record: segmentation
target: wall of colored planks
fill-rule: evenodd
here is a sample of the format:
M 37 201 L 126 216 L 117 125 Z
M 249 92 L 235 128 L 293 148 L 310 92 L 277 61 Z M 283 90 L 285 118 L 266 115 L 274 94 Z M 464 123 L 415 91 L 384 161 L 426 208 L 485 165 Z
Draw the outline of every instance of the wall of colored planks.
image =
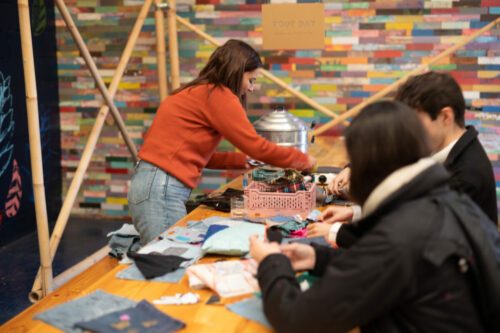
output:
M 462 36 L 486 25 L 500 15 L 500 5 L 494 0 L 457 0 L 429 1 L 413 0 L 371 1 L 346 1 L 325 1 L 325 50 L 261 51 L 266 67 L 295 88 L 334 111 L 343 112 L 363 101 L 367 97 L 393 82 L 426 59 L 438 54 L 458 41 Z M 497 27 L 448 58 L 435 65 L 431 69 L 450 72 L 461 84 L 468 104 L 482 111 L 468 114 L 468 121 L 478 127 L 483 141 L 494 164 L 498 195 L 500 198 L 500 52 L 499 31 Z M 57 16 L 58 68 L 62 139 L 63 193 L 67 189 L 102 100 L 61 18 Z M 111 121 L 104 129 L 73 212 L 118 217 L 127 216 L 127 189 L 133 166 L 127 150 Z M 68 0 L 66 2 L 106 81 L 110 81 L 117 63 L 142 2 L 138 0 Z M 156 68 L 154 19 L 152 12 L 145 24 L 116 98 L 117 105 L 135 142 L 140 145 L 159 103 Z M 178 13 L 222 42 L 229 38 L 237 38 L 247 41 L 260 51 L 262 43 L 261 8 L 262 1 L 250 0 L 183 0 L 178 2 Z M 283 106 L 307 122 L 324 123 L 330 119 L 301 102 L 272 83 L 262 78 L 259 83 L 260 90 L 249 98 L 248 113 L 250 120 L 254 120 L 277 106 Z M 179 48 L 181 63 L 181 83 L 191 80 L 203 66 L 215 48 L 179 25 Z M 205 171 L 197 193 L 213 190 L 238 173 L 230 171 Z M 227 150 L 234 149 L 228 142 L 223 142 L 220 149 Z M 339 133 L 343 128 L 337 128 L 333 133 Z

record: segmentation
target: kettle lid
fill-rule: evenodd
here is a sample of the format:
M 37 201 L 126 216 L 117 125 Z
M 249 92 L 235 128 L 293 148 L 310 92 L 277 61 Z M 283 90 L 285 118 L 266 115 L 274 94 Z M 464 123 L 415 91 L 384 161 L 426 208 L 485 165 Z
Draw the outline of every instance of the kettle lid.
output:
M 257 131 L 308 131 L 308 128 L 302 120 L 292 114 L 288 112 L 283 108 L 277 109 L 260 118 L 253 123 L 253 125 Z

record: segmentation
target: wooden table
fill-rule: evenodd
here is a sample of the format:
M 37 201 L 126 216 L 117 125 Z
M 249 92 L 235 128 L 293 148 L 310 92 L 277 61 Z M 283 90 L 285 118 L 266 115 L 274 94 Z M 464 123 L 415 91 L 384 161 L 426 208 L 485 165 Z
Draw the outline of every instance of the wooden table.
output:
M 186 276 L 177 284 L 155 282 L 122 280 L 115 277 L 118 272 L 129 266 L 120 265 L 116 259 L 108 256 L 100 261 L 12 319 L 0 328 L 0 332 L 59 332 L 61 331 L 41 321 L 32 319 L 35 315 L 57 305 L 91 293 L 96 290 L 101 290 L 137 301 L 145 299 L 151 301 L 165 295 L 171 295 L 193 291 L 200 295 L 201 300 L 198 304 L 190 305 L 155 305 L 161 310 L 175 318 L 183 321 L 188 325 L 180 332 L 273 332 L 270 329 L 256 322 L 248 320 L 228 310 L 222 305 L 205 305 L 206 301 L 214 292 L 207 290 L 190 290 Z M 343 165 L 346 161 L 342 141 L 331 138 L 317 138 L 315 144 L 311 146 L 310 153 L 318 159 L 320 165 Z M 202 206 L 196 209 L 175 225 L 183 226 L 188 220 L 200 220 L 211 216 L 224 214 Z M 241 179 L 237 179 L 227 185 L 233 187 L 241 187 Z M 227 305 L 245 297 L 223 300 Z M 215 258 L 203 258 L 200 262 L 207 262 Z

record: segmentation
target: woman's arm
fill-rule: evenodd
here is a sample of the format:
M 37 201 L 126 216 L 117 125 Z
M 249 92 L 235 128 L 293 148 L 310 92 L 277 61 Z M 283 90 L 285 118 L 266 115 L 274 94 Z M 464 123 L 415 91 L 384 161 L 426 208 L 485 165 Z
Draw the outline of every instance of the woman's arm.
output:
M 294 148 L 288 147 L 281 147 L 269 141 L 258 135 L 248 118 L 238 98 L 226 88 L 216 88 L 211 93 L 209 99 L 209 111 L 206 116 L 211 126 L 245 154 L 257 160 L 279 167 L 288 167 L 303 170 L 313 167 L 307 155 Z
M 412 276 L 411 260 L 404 246 L 396 248 L 379 235 L 366 236 L 351 249 L 327 262 L 322 277 L 308 291 L 301 292 L 288 258 L 280 254 L 269 255 L 259 264 L 258 277 L 262 292 L 265 314 L 275 329 L 279 332 L 344 332 L 355 327 L 364 325 L 388 312 L 401 298 L 406 287 Z

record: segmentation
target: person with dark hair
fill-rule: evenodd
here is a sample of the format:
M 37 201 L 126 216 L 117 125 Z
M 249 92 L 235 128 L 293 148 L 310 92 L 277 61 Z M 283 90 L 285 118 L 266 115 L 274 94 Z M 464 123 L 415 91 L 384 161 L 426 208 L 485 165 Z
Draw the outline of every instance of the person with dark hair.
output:
M 346 130 L 346 145 L 351 164 L 351 179 L 350 190 L 353 200 L 363 206 L 363 218 L 353 227 L 357 237 L 349 248 L 333 249 L 328 246 L 296 244 L 277 245 L 253 236 L 250 240 L 250 255 L 259 263 L 257 277 L 261 288 L 264 311 L 269 321 L 278 332 L 344 332 L 359 326 L 362 332 L 472 332 L 498 331 L 500 327 L 498 315 L 499 309 L 500 272 L 493 250 L 500 251 L 500 237 L 481 209 L 466 196 L 451 190 L 448 185 L 449 174 L 443 166 L 428 156 L 431 150 L 427 134 L 416 113 L 404 104 L 391 101 L 383 101 L 366 106 Z M 309 270 L 309 274 L 320 278 L 307 290 L 302 292 L 295 276 L 295 271 Z
M 473 126 L 465 126 L 465 101 L 460 87 L 453 77 L 445 73 L 431 72 L 409 78 L 398 90 L 395 97 L 396 100 L 404 103 L 417 111 L 430 136 L 433 150 L 433 158 L 444 165 L 451 174 L 450 187 L 456 191 L 468 194 L 496 225 L 498 219 L 495 180 L 491 163 L 484 149 L 478 139 L 478 133 Z
M 238 40 L 230 40 L 215 50 L 197 78 L 175 91 L 161 103 L 152 124 L 144 138 L 144 143 L 139 152 L 139 161 L 131 181 L 128 197 L 129 209 L 134 225 L 139 232 L 142 245 L 148 242 L 186 215 L 185 205 L 192 188 L 196 187 L 203 168 L 222 169 L 243 169 L 247 167 L 247 156 L 272 165 L 303 170 L 311 169 L 315 163 L 315 159 L 291 147 L 281 147 L 264 139 L 256 133 L 245 112 L 246 93 L 253 91 L 258 71 L 262 64 L 258 53 L 250 45 Z M 217 147 L 223 136 L 242 152 L 216 152 Z
M 465 126 L 465 101 L 460 87 L 453 77 L 445 73 L 438 73 L 432 71 L 409 78 L 397 91 L 395 99 L 407 105 L 416 110 L 430 137 L 434 159 L 443 164 L 451 174 L 450 185 L 452 189 L 468 195 L 487 215 L 496 226 L 498 221 L 496 186 L 492 165 L 487 155 L 477 137 L 478 133 L 473 126 Z M 317 224 L 310 227 L 310 237 L 325 235 L 332 243 L 337 244 L 337 239 L 342 232 L 342 221 L 358 220 L 362 213 L 357 206 L 348 207 L 333 206 L 324 211 L 321 217 L 328 225 Z M 349 182 L 350 168 L 345 168 L 334 181 L 332 185 L 332 191 L 340 195 L 340 189 Z

